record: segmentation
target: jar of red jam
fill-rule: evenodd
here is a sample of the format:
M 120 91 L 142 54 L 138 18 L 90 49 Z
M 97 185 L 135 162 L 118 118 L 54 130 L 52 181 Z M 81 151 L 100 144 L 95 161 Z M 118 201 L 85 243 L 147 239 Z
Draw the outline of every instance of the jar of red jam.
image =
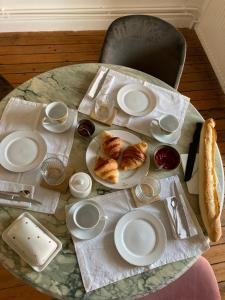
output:
M 155 149 L 153 156 L 154 160 L 154 162 L 157 168 L 167 170 L 173 170 L 177 168 L 179 166 L 180 162 L 180 155 L 178 151 L 174 148 L 170 146 L 166 145 L 161 145 Z

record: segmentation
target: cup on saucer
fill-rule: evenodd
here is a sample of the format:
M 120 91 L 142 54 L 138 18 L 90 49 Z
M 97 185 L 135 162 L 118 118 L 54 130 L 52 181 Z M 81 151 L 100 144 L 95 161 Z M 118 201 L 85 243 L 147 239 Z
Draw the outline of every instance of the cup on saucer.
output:
M 153 119 L 152 122 L 154 125 L 158 126 L 160 130 L 162 135 L 169 135 L 173 134 L 178 130 L 179 126 L 179 122 L 177 118 L 173 115 L 169 114 L 165 114 L 167 115 L 162 115 L 162 116 L 156 119 Z
M 76 226 L 81 229 L 84 230 L 91 230 L 97 227 L 102 219 L 106 219 L 107 218 L 102 212 L 99 208 L 98 206 L 91 202 L 87 202 L 81 201 L 79 205 L 76 208 L 73 213 L 73 220 Z
M 108 218 L 105 214 L 103 209 L 97 202 L 90 200 L 82 200 L 75 203 L 68 209 L 66 220 L 67 226 L 72 236 L 79 239 L 84 240 L 95 238 L 97 236 L 102 232 L 105 226 L 106 222 Z
M 47 105 L 45 109 L 45 117 L 43 120 L 43 124 L 52 125 L 57 125 L 64 124 L 66 121 L 68 117 L 68 108 L 64 103 L 59 101 L 55 101 Z

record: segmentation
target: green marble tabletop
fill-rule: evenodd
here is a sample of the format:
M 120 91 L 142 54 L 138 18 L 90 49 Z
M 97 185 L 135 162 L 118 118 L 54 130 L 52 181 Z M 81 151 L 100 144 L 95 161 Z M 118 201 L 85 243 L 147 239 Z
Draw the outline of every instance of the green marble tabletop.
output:
M 35 288 L 56 298 L 66 300 L 72 300 L 84 299 L 88 300 L 131 299 L 135 299 L 165 286 L 179 277 L 196 261 L 195 257 L 163 266 L 147 272 L 129 278 L 88 293 L 85 293 L 72 241 L 65 222 L 65 205 L 69 203 L 70 193 L 61 196 L 55 215 L 30 212 L 35 217 L 55 235 L 60 239 L 63 245 L 62 250 L 43 272 L 39 273 L 34 271 L 21 259 L 0 239 L 0 263 L 13 274 L 22 279 Z M 96 73 L 99 67 L 99 64 L 77 64 L 55 69 L 39 75 L 21 85 L 15 89 L 0 102 L 0 116 L 6 104 L 11 96 L 17 96 L 29 101 L 47 103 L 56 100 L 62 100 L 72 108 L 77 108 Z M 176 147 L 181 153 L 187 153 L 189 144 L 191 141 L 196 121 L 202 120 L 201 116 L 194 107 L 190 104 L 186 116 L 181 137 Z M 81 139 L 75 134 L 74 142 L 71 154 L 70 160 L 76 171 L 87 171 L 85 163 L 85 151 L 89 142 L 88 140 Z M 0 207 L 0 234 L 19 215 L 23 212 L 23 210 L 10 208 Z M 172 89 L 171 87 L 151 76 L 128 68 L 116 66 L 109 66 L 114 69 L 151 82 L 160 86 Z M 222 186 L 220 197 L 222 205 L 223 185 L 223 171 L 220 154 L 217 148 L 216 165 L 217 175 Z M 199 215 L 197 196 L 189 195 L 189 200 L 198 217 Z M 158 172 L 155 176 L 164 177 L 176 174 L 182 174 L 182 169 L 166 173 Z M 154 140 L 143 136 L 141 137 L 150 143 L 150 153 L 158 143 Z M 91 197 L 96 195 L 96 189 L 101 185 L 94 181 Z M 106 127 L 96 123 L 96 134 Z M 182 184 L 186 192 L 187 192 L 186 185 Z M 80 114 L 79 118 L 85 117 Z

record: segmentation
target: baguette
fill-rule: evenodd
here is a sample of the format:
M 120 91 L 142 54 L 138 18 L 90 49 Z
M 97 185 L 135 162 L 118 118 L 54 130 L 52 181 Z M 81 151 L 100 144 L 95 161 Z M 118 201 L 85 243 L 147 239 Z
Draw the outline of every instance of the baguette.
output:
M 215 121 L 210 118 L 204 122 L 201 132 L 199 148 L 199 205 L 202 219 L 209 237 L 212 242 L 216 242 L 220 239 L 221 235 L 220 207 L 218 196 L 217 187 L 217 181 L 215 169 L 215 161 L 216 139 Z

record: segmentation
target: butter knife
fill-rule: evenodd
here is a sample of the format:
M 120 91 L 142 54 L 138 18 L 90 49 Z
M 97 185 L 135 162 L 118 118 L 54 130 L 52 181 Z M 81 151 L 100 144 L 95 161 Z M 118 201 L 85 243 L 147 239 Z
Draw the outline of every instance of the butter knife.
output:
M 21 195 L 8 192 L 0 192 L 0 198 L 2 198 L 8 200 L 16 201 L 29 202 L 33 204 L 40 204 L 38 205 L 43 204 L 37 200 L 36 200 L 32 198 L 26 197 L 21 196 Z
M 193 137 L 193 141 L 190 143 L 189 148 L 188 157 L 185 171 L 184 180 L 185 182 L 190 180 L 192 176 L 193 169 L 195 161 L 196 155 L 198 148 L 200 137 L 202 125 L 203 124 L 199 122 L 197 123 L 196 124 L 196 128 Z

